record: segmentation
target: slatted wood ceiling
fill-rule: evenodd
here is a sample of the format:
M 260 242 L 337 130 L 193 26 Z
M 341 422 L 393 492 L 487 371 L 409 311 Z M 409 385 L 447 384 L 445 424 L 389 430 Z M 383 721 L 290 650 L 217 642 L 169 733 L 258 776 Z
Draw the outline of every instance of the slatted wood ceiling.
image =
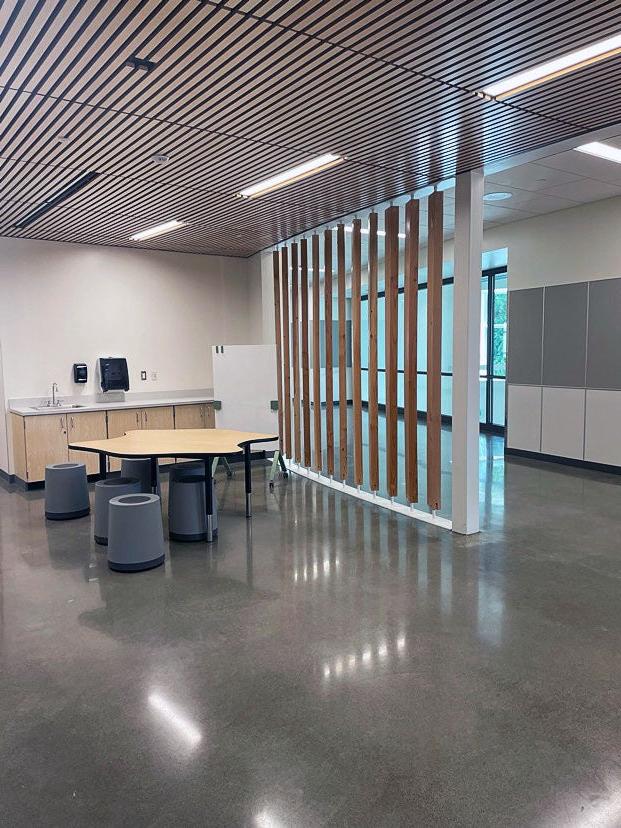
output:
M 183 229 L 138 245 L 148 248 L 245 256 L 324 222 L 482 164 L 621 121 L 620 57 L 615 57 L 500 102 L 484 101 L 474 93 L 499 78 L 621 31 L 621 5 L 614 0 L 428 0 L 370 0 L 356 3 L 339 0 L 258 1 L 220 0 L 6 0 L 0 6 L 0 235 L 131 246 L 130 234 L 173 217 L 189 222 Z M 238 190 L 325 151 L 347 156 L 345 164 L 274 193 L 251 201 L 235 197 Z M 98 171 L 97 179 L 27 228 L 14 228 L 20 218 L 80 173 Z M 148 73 L 124 65 L 133 55 L 156 64 Z M 171 155 L 170 163 L 159 167 L 150 159 L 156 152 Z

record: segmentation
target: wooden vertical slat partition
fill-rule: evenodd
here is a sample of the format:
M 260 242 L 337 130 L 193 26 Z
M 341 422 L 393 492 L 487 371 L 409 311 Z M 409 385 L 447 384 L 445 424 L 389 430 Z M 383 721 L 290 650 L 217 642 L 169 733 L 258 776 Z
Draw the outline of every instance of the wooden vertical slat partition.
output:
M 361 219 L 354 219 L 352 227 L 352 252 L 351 295 L 352 339 L 352 380 L 354 452 L 354 483 L 359 486 L 363 484 L 362 429 L 361 358 Z
M 368 322 L 369 326 L 368 339 L 369 346 L 368 363 L 368 419 L 369 441 L 369 477 L 370 489 L 375 492 L 379 490 L 379 456 L 378 433 L 378 358 L 377 347 L 378 263 L 378 213 L 372 212 L 369 216 L 368 271 Z
M 442 269 L 443 247 L 443 192 L 434 192 L 428 199 L 428 246 L 427 261 L 428 279 L 427 302 L 427 503 L 433 511 L 439 509 L 441 504 L 441 341 L 442 315 Z
M 385 358 L 386 380 L 386 460 L 387 490 L 390 497 L 396 496 L 398 483 L 397 446 L 397 392 L 398 358 L 397 348 L 398 332 L 398 270 L 399 260 L 398 241 L 399 207 L 393 206 L 385 210 Z
M 302 239 L 300 243 L 300 291 L 301 313 L 301 348 L 302 382 L 301 390 L 302 396 L 303 450 L 303 464 L 308 467 L 311 463 L 310 412 L 309 363 L 309 319 L 308 306 L 309 302 L 308 283 L 308 258 L 307 239 Z
M 283 412 L 284 424 L 284 452 L 289 459 L 292 455 L 291 434 L 291 399 L 290 376 L 291 362 L 290 358 L 289 315 L 289 288 L 288 265 L 288 249 L 283 246 L 281 253 L 282 312 L 283 360 L 283 386 L 284 408 Z
M 325 351 L 326 429 L 326 464 L 328 474 L 332 476 L 334 472 L 334 428 L 333 405 L 333 362 L 332 355 L 333 345 L 332 322 L 332 229 L 327 229 L 324 233 L 324 267 L 325 271 L 324 280 Z
M 277 376 L 278 418 L 279 450 L 283 451 L 283 416 L 282 369 L 282 341 L 281 318 L 281 302 L 280 285 L 279 262 L 279 254 L 277 250 L 273 252 L 274 305 L 275 319 L 275 332 Z
M 296 462 L 301 463 L 300 399 L 300 372 L 299 349 L 299 281 L 298 254 L 298 244 L 294 242 L 291 246 L 291 295 L 292 317 L 292 352 L 293 374 L 293 423 L 294 445 L 294 458 Z
M 346 341 L 346 295 L 345 272 L 345 229 L 343 224 L 338 224 L 337 230 L 338 315 L 338 346 L 339 362 L 338 366 L 339 386 L 339 455 L 340 461 L 339 468 L 341 480 L 346 480 L 347 476 L 347 364 Z
M 419 238 L 419 201 L 412 199 L 405 206 L 405 237 L 404 288 L 404 412 L 405 438 L 405 475 L 406 497 L 410 504 L 418 501 L 417 415 L 417 336 L 418 290 Z
M 312 332 L 313 350 L 313 422 L 314 426 L 313 433 L 314 465 L 317 471 L 322 469 L 321 421 L 321 368 L 320 345 L 320 297 L 319 236 L 315 233 L 312 237 L 312 259 L 313 281 L 312 287 L 313 307 Z

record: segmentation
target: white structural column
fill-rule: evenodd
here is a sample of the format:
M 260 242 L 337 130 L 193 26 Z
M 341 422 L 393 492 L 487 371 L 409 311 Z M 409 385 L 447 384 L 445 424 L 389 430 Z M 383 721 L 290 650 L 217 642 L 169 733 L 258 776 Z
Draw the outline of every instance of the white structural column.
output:
M 484 177 L 482 170 L 478 169 L 456 177 L 454 257 L 452 435 L 452 530 L 462 534 L 472 534 L 479 531 L 479 376 L 481 309 L 481 283 Z

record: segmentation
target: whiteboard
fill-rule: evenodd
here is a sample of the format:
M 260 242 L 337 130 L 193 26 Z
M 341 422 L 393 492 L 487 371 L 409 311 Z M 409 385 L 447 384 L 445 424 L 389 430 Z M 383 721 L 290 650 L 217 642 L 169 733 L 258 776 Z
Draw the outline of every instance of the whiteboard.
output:
M 278 413 L 270 409 L 270 401 L 277 400 L 276 347 L 273 343 L 266 345 L 234 345 L 212 346 L 214 398 L 221 401 L 222 407 L 216 414 L 216 427 L 278 434 Z

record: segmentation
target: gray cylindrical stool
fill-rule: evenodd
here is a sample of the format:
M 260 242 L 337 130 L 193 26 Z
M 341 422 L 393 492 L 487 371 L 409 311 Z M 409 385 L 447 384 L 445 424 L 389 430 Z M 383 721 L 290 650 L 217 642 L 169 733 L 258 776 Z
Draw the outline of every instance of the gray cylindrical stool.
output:
M 149 458 L 123 458 L 121 464 L 121 477 L 126 478 L 135 478 L 139 480 L 141 484 L 140 492 L 151 493 L 151 462 Z M 161 496 L 160 476 L 159 465 L 157 471 L 157 494 Z
M 197 460 L 199 461 L 187 461 L 175 463 L 168 466 L 169 476 L 169 481 L 180 476 L 178 475 L 204 477 L 205 469 L 203 461 Z
M 67 520 L 82 517 L 88 515 L 90 511 L 90 506 L 86 468 L 84 463 L 60 463 L 46 466 L 45 475 L 45 518 L 52 520 Z
M 207 529 L 205 505 L 205 477 L 194 473 L 188 474 L 175 470 L 170 477 L 168 507 L 168 518 L 169 538 L 174 541 L 189 542 L 207 540 Z M 218 528 L 216 494 L 214 482 L 212 479 L 213 507 L 212 534 L 217 537 Z
M 135 478 L 113 477 L 98 481 L 95 485 L 95 508 L 94 537 L 96 544 L 107 545 L 108 539 L 109 501 L 113 498 L 121 495 L 141 492 L 141 481 Z
M 107 556 L 110 569 L 123 572 L 140 571 L 156 567 L 164 563 L 165 556 L 160 496 L 152 494 L 138 493 L 118 496 L 109 500 L 109 515 Z

